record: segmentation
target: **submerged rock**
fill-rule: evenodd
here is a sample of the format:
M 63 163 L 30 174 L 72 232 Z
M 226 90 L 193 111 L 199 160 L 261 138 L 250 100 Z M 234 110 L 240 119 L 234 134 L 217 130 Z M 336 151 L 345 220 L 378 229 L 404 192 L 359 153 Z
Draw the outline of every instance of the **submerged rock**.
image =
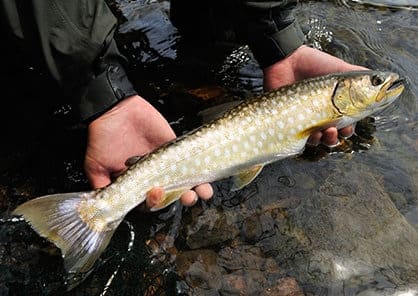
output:
M 354 159 L 349 162 L 340 162 L 336 159 L 330 159 L 324 162 L 310 162 L 290 160 L 268 166 L 258 179 L 241 193 L 242 203 L 233 207 L 211 208 L 194 215 L 187 227 L 186 244 L 198 255 L 201 247 L 220 247 L 217 252 L 211 251 L 211 261 L 216 271 L 213 277 L 224 283 L 213 288 L 222 295 L 237 294 L 239 290 L 251 293 L 266 291 L 266 287 L 285 287 L 276 283 L 286 274 L 292 274 L 291 280 L 304 288 L 304 292 L 344 293 L 349 290 L 361 292 L 364 288 L 386 290 L 395 287 L 408 287 L 418 282 L 418 233 L 404 217 L 393 202 L 380 175 Z M 230 205 L 231 196 L 219 202 Z M 207 270 L 198 265 L 188 270 Z M 252 198 L 244 198 L 249 193 Z

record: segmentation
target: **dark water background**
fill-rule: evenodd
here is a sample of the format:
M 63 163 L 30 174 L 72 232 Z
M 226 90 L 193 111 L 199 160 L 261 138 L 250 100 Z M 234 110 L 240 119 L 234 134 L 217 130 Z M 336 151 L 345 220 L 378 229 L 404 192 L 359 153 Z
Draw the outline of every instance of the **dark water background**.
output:
M 372 68 L 396 71 L 407 80 L 407 89 L 396 104 L 381 113 L 358 124 L 357 135 L 334 149 L 319 147 L 306 151 L 302 157 L 282 161 L 268 166 L 252 184 L 238 192 L 230 193 L 228 180 L 215 183 L 215 198 L 187 209 L 178 204 L 162 212 L 151 214 L 131 213 L 120 227 L 96 268 L 88 278 L 67 295 L 385 295 L 418 295 L 418 165 L 417 82 L 418 14 L 416 1 L 359 1 L 337 0 L 333 1 L 302 1 L 297 11 L 297 16 L 311 44 L 346 60 Z M 36 74 L 25 68 L 15 76 L 35 81 L 18 91 L 3 94 L 20 101 L 16 109 L 1 109 L 2 118 L 14 124 L 4 125 L 0 164 L 0 208 L 3 217 L 0 223 L 0 295 L 65 295 L 64 272 L 59 252 L 54 246 L 39 237 L 23 222 L 11 219 L 8 215 L 17 205 L 33 197 L 50 193 L 86 190 L 88 186 L 82 168 L 85 130 L 70 123 L 71 106 L 60 106 L 48 113 L 36 101 L 25 99 L 35 94 L 42 95 L 47 90 L 37 89 Z M 169 3 L 164 1 L 116 1 L 111 5 L 121 20 L 118 42 L 132 64 L 131 77 L 140 93 L 151 101 L 168 119 L 177 133 L 181 134 L 200 124 L 199 111 L 223 102 L 242 98 L 261 91 L 261 73 L 247 48 L 228 42 L 220 42 L 210 47 L 200 42 L 187 43 L 168 19 Z

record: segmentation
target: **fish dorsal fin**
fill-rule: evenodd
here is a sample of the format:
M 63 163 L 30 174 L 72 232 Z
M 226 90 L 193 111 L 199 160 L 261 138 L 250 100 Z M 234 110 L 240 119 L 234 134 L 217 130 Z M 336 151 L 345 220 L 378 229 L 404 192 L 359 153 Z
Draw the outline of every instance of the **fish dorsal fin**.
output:
M 224 103 L 214 106 L 210 107 L 199 112 L 198 115 L 201 119 L 203 123 L 208 123 L 222 117 L 223 115 L 229 111 L 243 102 L 242 100 L 237 100 L 239 101 L 232 101 Z
M 232 181 L 233 179 L 233 185 L 231 189 L 232 191 L 236 191 L 241 189 L 253 181 L 258 175 L 261 171 L 263 169 L 264 165 L 260 164 L 262 165 L 257 165 L 252 167 L 249 169 L 241 171 L 240 173 L 234 176 L 233 175 Z
M 150 209 L 152 211 L 156 211 L 162 209 L 166 207 L 172 203 L 176 201 L 180 198 L 182 194 L 189 190 L 189 188 L 177 188 L 173 190 L 166 191 L 164 195 L 161 199 L 159 203 Z

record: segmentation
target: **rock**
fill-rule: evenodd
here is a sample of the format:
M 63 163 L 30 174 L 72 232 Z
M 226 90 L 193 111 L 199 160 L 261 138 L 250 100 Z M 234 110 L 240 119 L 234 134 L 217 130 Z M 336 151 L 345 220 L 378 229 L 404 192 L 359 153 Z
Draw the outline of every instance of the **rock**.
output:
M 286 278 L 279 279 L 277 285 L 271 287 L 266 289 L 262 295 L 269 296 L 303 296 L 305 295 L 302 291 L 295 279 L 290 277 L 286 277 Z
M 199 216 L 197 219 L 187 226 L 186 240 L 187 246 L 193 249 L 217 245 L 226 241 L 231 240 L 237 236 L 240 232 L 236 222 L 238 218 L 234 213 L 221 213 L 214 209 L 208 209 L 204 214 Z

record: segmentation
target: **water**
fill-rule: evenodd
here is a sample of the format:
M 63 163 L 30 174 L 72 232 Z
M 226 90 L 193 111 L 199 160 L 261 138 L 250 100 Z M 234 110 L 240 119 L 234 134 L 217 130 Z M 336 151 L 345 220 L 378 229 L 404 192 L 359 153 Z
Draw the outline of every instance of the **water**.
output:
M 418 295 L 418 161 L 417 78 L 418 18 L 415 1 L 337 1 L 301 1 L 297 15 L 312 45 L 349 61 L 372 68 L 396 71 L 407 80 L 407 89 L 397 103 L 387 110 L 358 124 L 357 135 L 335 148 L 311 148 L 301 157 L 269 165 L 252 184 L 238 192 L 229 192 L 229 181 L 215 182 L 215 198 L 187 209 L 178 204 L 156 214 L 130 213 L 89 277 L 68 295 L 236 295 L 240 294 L 286 295 L 292 292 L 296 295 Z M 184 44 L 180 35 L 167 19 L 168 4 L 164 1 L 120 1 L 118 12 L 130 20 L 121 24 L 119 41 L 134 67 L 132 78 L 144 97 L 150 98 L 172 124 L 177 133 L 181 134 L 201 124 L 197 112 L 216 104 L 242 98 L 261 91 L 261 75 L 247 47 L 221 43 L 219 48 L 206 50 L 198 44 Z M 53 112 L 52 121 L 58 124 L 36 127 L 48 136 L 32 136 L 30 132 L 17 133 L 16 140 L 7 142 L 6 156 L 1 158 L 0 193 L 0 209 L 4 215 L 0 223 L 0 294 L 5 295 L 62 295 L 65 275 L 57 249 L 39 237 L 20 219 L 9 220 L 7 214 L 20 203 L 30 198 L 47 193 L 84 190 L 89 188 L 82 170 L 82 146 L 85 130 L 69 124 L 67 118 L 71 108 L 62 105 Z

